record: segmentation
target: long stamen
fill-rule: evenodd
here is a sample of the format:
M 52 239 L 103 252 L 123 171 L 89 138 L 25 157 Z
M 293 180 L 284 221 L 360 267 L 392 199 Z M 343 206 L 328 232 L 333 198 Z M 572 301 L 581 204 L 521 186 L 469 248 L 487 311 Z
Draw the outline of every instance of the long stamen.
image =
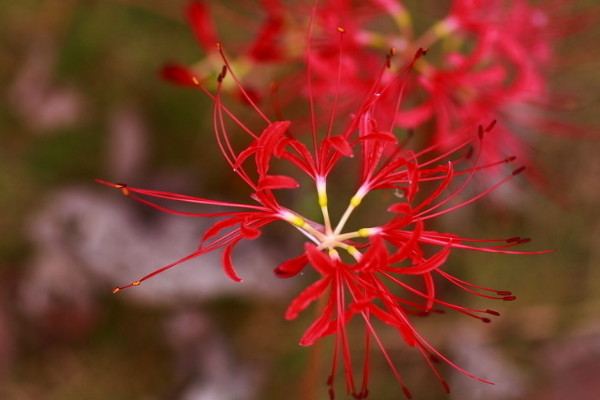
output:
M 308 96 L 310 119 L 310 126 L 314 152 L 316 159 L 316 165 L 320 167 L 320 159 L 318 149 L 317 137 L 316 120 L 314 98 L 314 92 L 312 80 L 312 66 L 311 51 L 313 28 L 313 22 L 316 16 L 316 12 L 317 6 L 315 5 L 312 10 L 311 16 L 307 32 L 307 50 L 306 48 L 307 60 L 306 66 L 307 82 Z
M 220 55 L 226 67 L 245 99 L 252 107 L 267 123 L 271 123 L 270 119 L 266 116 L 253 100 L 251 96 L 247 93 L 239 79 L 237 77 L 230 65 L 223 51 L 223 49 L 220 43 L 217 43 L 217 47 Z
M 332 235 L 332 229 L 331 222 L 328 209 L 328 201 L 326 189 L 326 181 L 324 177 L 318 176 L 316 179 L 317 192 L 318 198 L 318 203 L 322 213 L 324 221 L 325 231 L 326 235 Z
M 432 214 L 426 215 L 421 215 L 420 218 L 424 220 L 433 218 L 438 216 L 444 214 L 448 213 L 454 210 L 465 206 L 481 198 L 490 193 L 500 186 L 512 179 L 524 170 L 524 166 L 513 171 L 512 174 L 506 177 L 481 193 L 461 203 L 446 209 L 437 212 Z M 458 193 L 453 193 L 454 195 Z
M 340 34 L 339 39 L 338 69 L 337 74 L 337 79 L 336 84 L 335 95 L 332 107 L 331 114 L 327 131 L 326 137 L 330 137 L 332 132 L 333 126 L 335 120 L 339 97 L 340 92 L 342 71 L 343 63 L 343 39 L 345 31 L 342 27 L 338 27 L 337 29 Z
M 355 208 L 359 206 L 362 200 L 368 191 L 368 188 L 363 185 L 355 194 L 351 199 L 348 206 L 337 225 L 334 231 L 334 235 L 338 235 L 341 231 Z

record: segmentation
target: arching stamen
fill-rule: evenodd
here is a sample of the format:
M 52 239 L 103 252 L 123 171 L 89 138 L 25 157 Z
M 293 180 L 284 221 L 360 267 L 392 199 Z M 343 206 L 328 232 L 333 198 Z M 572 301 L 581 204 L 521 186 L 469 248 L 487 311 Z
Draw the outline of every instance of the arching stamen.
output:
M 266 123 L 271 123 L 270 119 L 264 114 L 256 104 L 252 98 L 247 92 L 231 67 L 226 56 L 225 55 L 221 44 L 217 42 L 217 48 L 220 55 L 225 65 L 231 76 L 234 80 L 238 88 L 241 92 L 244 98 L 261 117 Z M 219 83 L 225 77 L 225 73 L 219 74 Z

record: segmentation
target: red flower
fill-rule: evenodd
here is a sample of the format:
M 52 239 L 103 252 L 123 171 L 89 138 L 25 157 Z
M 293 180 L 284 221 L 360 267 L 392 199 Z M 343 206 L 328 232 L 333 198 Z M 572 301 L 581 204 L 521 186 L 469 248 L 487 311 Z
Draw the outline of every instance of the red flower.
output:
M 484 288 L 461 280 L 442 268 L 454 248 L 512 254 L 533 254 L 541 252 L 516 252 L 510 249 L 528 239 L 484 240 L 464 238 L 456 234 L 435 232 L 428 226 L 431 219 L 471 203 L 521 172 L 521 167 L 479 194 L 464 198 L 464 190 L 476 174 L 512 163 L 514 156 L 487 163 L 480 160 L 492 124 L 451 143 L 442 142 L 420 151 L 411 151 L 396 138 L 396 114 L 388 104 L 401 105 L 406 79 L 425 51 L 419 49 L 413 59 L 400 71 L 393 73 L 384 65 L 375 76 L 370 89 L 351 115 L 339 105 L 344 78 L 342 48 L 337 63 L 331 66 L 337 89 L 322 119 L 317 111 L 325 104 L 318 96 L 332 97 L 315 89 L 309 76 L 307 87 L 310 113 L 308 136 L 295 134 L 295 126 L 304 126 L 303 121 L 276 121 L 259 109 L 234 72 L 219 47 L 219 51 L 225 65 L 218 76 L 216 94 L 210 93 L 190 71 L 190 81 L 214 100 L 213 119 L 217 143 L 229 166 L 248 186 L 252 203 L 240 204 L 144 189 L 100 181 L 143 203 L 163 211 L 194 217 L 221 217 L 204 234 L 200 248 L 185 258 L 163 267 L 116 291 L 136 285 L 189 259 L 223 247 L 224 272 L 234 281 L 241 281 L 232 264 L 231 253 L 241 240 L 253 240 L 259 237 L 264 226 L 277 221 L 284 221 L 308 239 L 300 254 L 280 264 L 274 271 L 279 277 L 292 277 L 310 265 L 319 278 L 292 301 L 285 316 L 292 320 L 319 298 L 325 301 L 321 313 L 300 339 L 301 345 L 308 345 L 325 336 L 335 335 L 335 345 L 331 376 L 329 380 L 331 398 L 339 357 L 343 366 L 347 392 L 360 399 L 368 395 L 370 348 L 373 343 L 382 353 L 407 397 L 410 393 L 374 325 L 375 318 L 396 329 L 406 344 L 419 350 L 447 392 L 449 388 L 432 361 L 443 361 L 467 375 L 485 382 L 455 365 L 428 343 L 412 325 L 411 317 L 426 315 L 447 308 L 489 322 L 489 315 L 499 315 L 495 311 L 474 309 L 444 301 L 436 296 L 436 281 L 445 280 L 461 289 L 491 299 L 514 300 L 510 292 Z M 227 74 L 262 121 L 264 129 L 258 133 L 222 103 L 221 91 Z M 356 315 L 365 325 L 365 352 L 361 385 L 355 383 L 347 325 Z M 315 221 L 280 203 L 276 194 L 281 189 L 293 189 L 299 197 L 314 196 L 321 217 Z M 337 220 L 330 215 L 330 192 L 338 202 L 345 185 L 340 176 L 356 176 L 358 181 L 342 215 Z M 181 212 L 156 203 L 153 198 L 229 209 L 232 211 Z M 361 205 L 366 197 L 376 197 L 376 193 L 388 194 L 388 199 L 381 202 L 383 208 L 374 210 Z M 369 216 L 388 217 L 383 223 L 366 225 L 355 217 L 359 210 Z M 247 138 L 247 144 L 238 150 L 231 139 L 231 124 Z M 306 176 L 314 183 L 313 192 L 300 184 Z M 408 275 L 422 278 L 422 288 L 407 280 Z M 288 170 L 278 170 L 283 162 L 300 174 L 293 177 Z M 338 28 L 337 35 L 344 37 L 344 29 Z M 464 161 L 475 158 L 471 166 Z
M 372 83 L 371 77 L 379 72 L 379 64 L 372 64 L 374 52 L 392 49 L 395 56 L 403 62 L 410 61 L 417 48 L 430 49 L 430 56 L 420 59 L 410 80 L 401 84 L 409 101 L 399 105 L 392 101 L 383 101 L 378 112 L 395 115 L 398 126 L 410 129 L 418 129 L 422 135 L 428 135 L 429 143 L 444 143 L 447 150 L 483 121 L 497 120 L 497 126 L 481 156 L 482 162 L 492 162 L 503 157 L 516 156 L 527 168 L 527 177 L 543 189 L 547 189 L 543 175 L 536 163 L 532 145 L 547 134 L 569 137 L 589 136 L 584 128 L 561 121 L 557 108 L 566 102 L 549 87 L 549 76 L 556 64 L 554 49 L 560 40 L 590 24 L 590 18 L 570 13 L 569 8 L 572 2 L 565 0 L 554 0 L 537 4 L 524 0 L 455 0 L 451 2 L 449 12 L 418 35 L 408 10 L 397 0 L 372 0 L 365 2 L 325 1 L 315 13 L 313 20 L 314 31 L 330 32 L 337 26 L 345 26 L 344 55 L 339 57 L 339 43 L 319 36 L 313 50 L 309 53 L 315 89 L 323 94 L 319 98 L 326 102 L 339 95 L 351 111 L 356 104 L 347 104 L 354 94 L 368 91 Z M 341 86 L 332 78 L 332 66 L 340 57 L 345 76 Z M 391 23 L 397 29 L 391 33 L 378 29 L 383 23 Z M 498 179 L 502 170 L 496 169 L 489 178 Z M 393 79 L 388 72 L 381 80 Z M 434 128 L 430 135 L 425 129 Z

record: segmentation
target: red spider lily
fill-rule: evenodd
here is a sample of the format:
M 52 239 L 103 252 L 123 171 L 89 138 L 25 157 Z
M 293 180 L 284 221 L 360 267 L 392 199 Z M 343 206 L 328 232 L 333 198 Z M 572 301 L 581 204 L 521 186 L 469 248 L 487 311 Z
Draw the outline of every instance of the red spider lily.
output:
M 552 96 L 548 87 L 548 72 L 553 62 L 553 43 L 566 34 L 564 27 L 558 26 L 560 21 L 540 6 L 534 6 L 525 1 L 513 0 L 472 1 L 455 0 L 448 15 L 416 41 L 422 45 L 432 45 L 437 41 L 448 39 L 473 44 L 469 52 L 459 49 L 445 53 L 443 64 L 439 65 L 424 62 L 420 67 L 419 86 L 425 90 L 427 98 L 422 104 L 397 120 L 402 125 L 414 126 L 416 118 L 425 120 L 434 117 L 436 124 L 434 142 L 442 141 L 458 132 L 452 127 L 477 124 L 483 118 L 499 120 L 495 133 L 490 139 L 494 143 L 483 150 L 482 159 L 488 161 L 509 155 L 515 156 L 528 166 L 530 177 L 540 176 L 532 161 L 529 140 L 520 133 L 524 129 L 546 133 L 556 131 L 575 132 L 575 128 L 542 116 L 544 100 Z
M 302 121 L 275 121 L 258 108 L 218 46 L 217 50 L 225 65 L 218 76 L 216 94 L 209 92 L 195 75 L 190 75 L 191 82 L 214 100 L 213 120 L 217 143 L 228 165 L 248 186 L 253 203 L 241 204 L 131 187 L 103 181 L 99 182 L 118 189 L 125 195 L 159 210 L 185 216 L 221 218 L 205 232 L 200 247 L 191 254 L 114 291 L 134 286 L 187 260 L 221 248 L 225 273 L 234 281 L 242 281 L 232 264 L 232 251 L 241 240 L 256 240 L 261 234 L 261 229 L 272 222 L 283 221 L 303 234 L 309 241 L 298 256 L 282 263 L 274 270 L 279 277 L 293 277 L 309 265 L 320 278 L 292 300 L 285 317 L 292 320 L 319 298 L 326 301 L 320 315 L 301 337 L 300 344 L 308 346 L 324 336 L 335 336 L 334 356 L 329 384 L 332 399 L 338 362 L 341 357 L 347 392 L 358 398 L 367 397 L 370 368 L 370 348 L 373 342 L 380 350 L 407 397 L 411 395 L 374 325 L 376 319 L 396 329 L 406 344 L 419 350 L 446 391 L 450 389 L 435 367 L 434 361 L 443 361 L 470 377 L 486 382 L 455 365 L 425 340 L 413 326 L 410 318 L 449 308 L 489 323 L 488 315 L 499 315 L 495 311 L 474 309 L 444 301 L 436 296 L 436 280 L 445 280 L 466 291 L 489 299 L 511 300 L 515 298 L 510 292 L 486 288 L 463 281 L 442 269 L 454 248 L 509 254 L 535 254 L 544 252 L 517 252 L 510 248 L 529 240 L 518 238 L 495 240 L 466 239 L 456 234 L 435 232 L 429 226 L 430 220 L 476 201 L 523 170 L 519 168 L 481 193 L 462 199 L 464 190 L 478 173 L 503 166 L 514 161 L 514 156 L 492 162 L 482 162 L 480 149 L 473 166 L 463 166 L 472 155 L 472 147 L 483 149 L 494 123 L 452 144 L 439 143 L 420 151 L 411 151 L 398 141 L 394 128 L 397 113 L 389 111 L 389 100 L 397 108 L 401 105 L 405 82 L 425 53 L 421 48 L 404 68 L 392 75 L 388 70 L 389 59 L 375 76 L 371 87 L 351 116 L 339 109 L 339 90 L 343 86 L 342 47 L 333 70 L 338 72 L 334 80 L 338 89 L 324 119 L 317 118 L 317 109 L 324 103 L 318 98 L 321 94 L 312 84 L 312 69 L 309 63 L 307 89 L 309 96 L 309 136 L 293 134 L 294 124 L 302 126 Z M 259 132 L 247 125 L 223 103 L 221 94 L 226 75 L 230 76 L 239 91 L 263 122 L 264 129 Z M 278 190 L 293 190 L 303 197 L 309 195 L 300 183 L 300 177 L 308 177 L 314 184 L 314 197 L 321 214 L 320 221 L 315 221 L 280 203 L 276 194 Z M 396 202 L 384 202 L 380 215 L 390 215 L 386 223 L 373 226 L 364 224 L 358 229 L 347 229 L 366 196 L 374 196 L 374 192 L 389 192 Z M 348 206 L 335 224 L 330 212 L 328 185 L 340 183 L 336 176 L 340 169 L 358 179 L 354 193 L 347 201 Z M 360 388 L 355 381 L 346 326 L 356 315 L 366 326 L 362 381 Z M 168 208 L 153 199 L 181 202 L 220 208 L 216 211 L 195 213 Z M 231 136 L 231 123 L 249 140 L 243 148 L 237 149 Z M 300 175 L 296 178 L 276 170 L 281 161 L 289 163 Z M 421 277 L 424 289 L 419 288 L 404 278 Z M 354 162 L 355 172 L 348 170 L 348 162 Z M 345 29 L 337 28 L 338 36 L 344 36 Z
M 515 156 L 528 167 L 526 175 L 542 189 L 547 189 L 543 175 L 533 158 L 532 142 L 547 134 L 570 137 L 590 136 L 584 128 L 563 122 L 556 115 L 557 104 L 565 103 L 549 87 L 548 78 L 556 62 L 553 49 L 560 40 L 590 24 L 589 18 L 564 12 L 572 2 L 559 0 L 533 4 L 524 0 L 453 0 L 447 14 L 420 35 L 416 35 L 410 13 L 399 0 L 374 0 L 356 3 L 332 0 L 323 2 L 313 21 L 319 30 L 330 31 L 336 23 L 346 27 L 345 45 L 348 49 L 341 58 L 346 76 L 340 88 L 331 78 L 331 66 L 337 58 L 338 43 L 319 38 L 318 45 L 310 54 L 316 90 L 331 95 L 319 97 L 326 102 L 331 102 L 331 97 L 353 98 L 353 93 L 369 90 L 372 75 L 377 73 L 378 66 L 371 63 L 373 51 L 392 47 L 397 57 L 409 61 L 417 48 L 430 48 L 432 57 L 418 61 L 412 80 L 401 84 L 409 99 L 400 109 L 391 101 L 380 107 L 380 113 L 395 113 L 398 126 L 426 132 L 423 128 L 434 122 L 430 143 L 444 143 L 449 150 L 454 144 L 450 137 L 460 141 L 466 126 L 474 129 L 483 120 L 497 120 L 497 126 L 481 156 L 482 161 L 489 162 L 509 156 Z M 376 29 L 383 22 L 392 20 L 397 30 L 393 34 Z M 503 169 L 490 170 L 490 179 L 497 179 Z

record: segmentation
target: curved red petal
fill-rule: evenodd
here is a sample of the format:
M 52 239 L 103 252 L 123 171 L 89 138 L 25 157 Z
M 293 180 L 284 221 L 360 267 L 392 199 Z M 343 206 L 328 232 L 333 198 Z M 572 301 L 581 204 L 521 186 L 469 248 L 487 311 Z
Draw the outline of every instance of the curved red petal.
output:
M 225 248 L 222 255 L 224 271 L 227 276 L 231 279 L 236 282 L 241 282 L 242 280 L 237 274 L 233 266 L 231 255 L 233 248 L 239 241 L 235 241 L 235 242 L 231 244 Z
M 298 257 L 285 261 L 278 265 L 274 270 L 275 275 L 280 278 L 287 278 L 292 277 L 296 275 L 303 270 L 308 262 L 307 254 L 303 254 Z
M 258 186 L 258 190 L 283 189 L 287 189 L 296 188 L 300 185 L 296 180 L 288 176 L 280 175 L 265 175 L 259 179 Z
M 193 86 L 198 86 L 200 79 L 194 72 L 187 67 L 176 63 L 170 63 L 165 65 L 161 68 L 160 73 L 161 77 L 166 80 L 179 85 L 184 86 L 192 87 Z

